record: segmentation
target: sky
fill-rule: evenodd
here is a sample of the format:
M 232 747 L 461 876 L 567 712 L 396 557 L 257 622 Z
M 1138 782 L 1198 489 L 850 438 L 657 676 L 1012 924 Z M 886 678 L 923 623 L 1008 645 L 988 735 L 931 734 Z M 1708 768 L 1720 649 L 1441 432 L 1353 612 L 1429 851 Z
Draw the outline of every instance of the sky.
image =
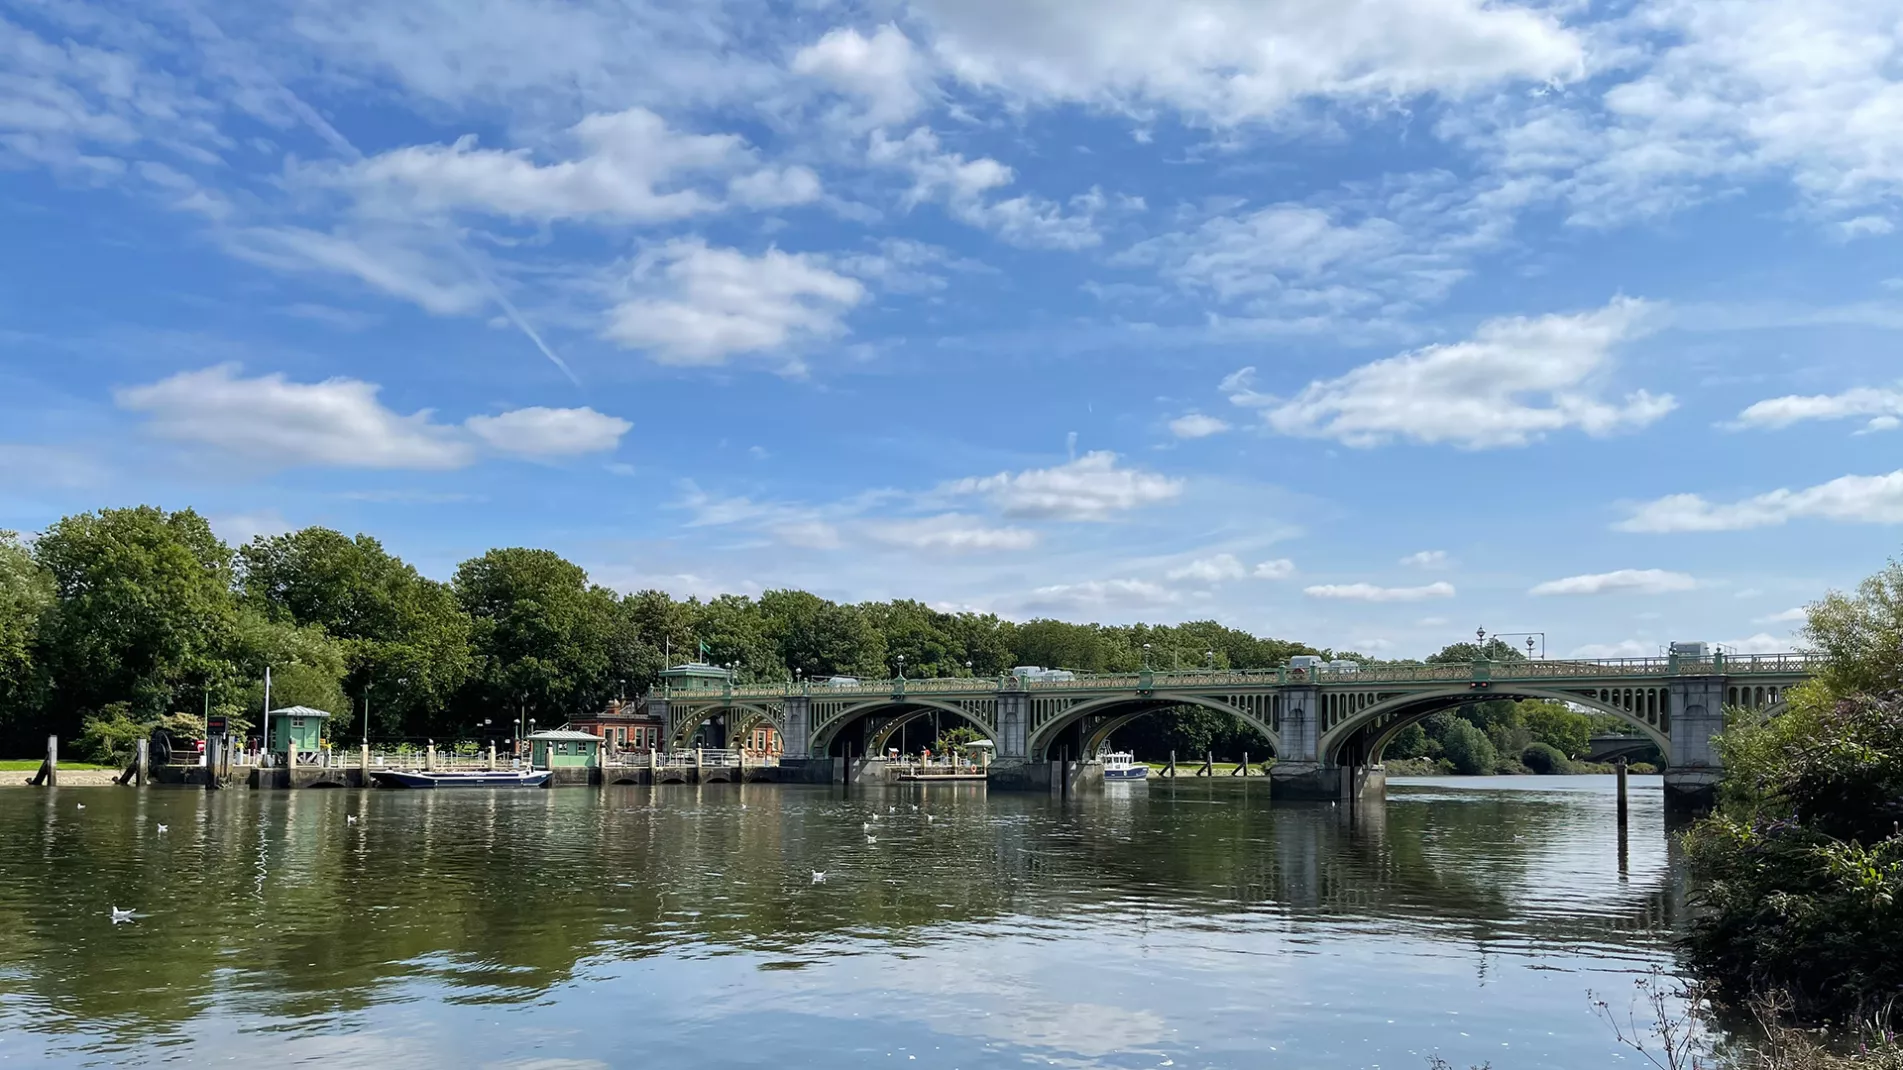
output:
M 555 0 L 0 0 L 0 526 L 31 533 L 74 511 L 144 503 L 200 510 L 229 542 L 315 524 L 369 534 L 434 578 L 495 545 L 554 548 L 610 587 L 706 597 L 792 586 L 842 600 L 914 598 L 945 609 L 1111 622 L 1205 620 L 1378 657 L 1420 656 L 1475 633 L 1539 632 L 1550 656 L 1649 656 L 1674 639 L 1792 650 L 1801 605 L 1882 567 L 1903 522 L 1903 1 L 1880 0 L 1601 3 L 1450 0 L 942 0 L 871 4 Z

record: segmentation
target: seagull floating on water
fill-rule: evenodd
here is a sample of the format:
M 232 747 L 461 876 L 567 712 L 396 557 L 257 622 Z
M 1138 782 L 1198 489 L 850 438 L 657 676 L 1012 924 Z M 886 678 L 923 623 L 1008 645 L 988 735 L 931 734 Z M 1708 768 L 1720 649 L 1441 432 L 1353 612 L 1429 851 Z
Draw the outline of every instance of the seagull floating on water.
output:
M 131 909 L 120 909 L 116 905 L 111 907 L 111 923 L 118 924 L 132 921 L 134 917 L 134 911 Z
M 936 821 L 934 815 L 928 814 L 924 816 L 929 823 Z
M 347 826 L 353 826 L 358 823 L 358 819 L 357 815 L 347 815 L 346 818 Z
M 161 834 L 166 833 L 169 829 L 169 825 L 162 823 L 158 823 L 156 826 L 156 831 Z
M 916 804 L 912 804 L 911 807 L 912 812 L 918 812 L 921 808 Z
M 870 832 L 871 824 L 868 820 L 868 822 L 862 822 L 862 831 Z
M 79 803 L 75 805 L 77 810 L 85 810 L 85 803 Z
M 896 813 L 897 809 L 896 805 L 890 805 L 889 808 L 889 812 Z
M 874 836 L 869 835 L 865 838 L 868 845 L 876 844 L 878 839 Z
M 826 871 L 812 871 L 812 884 L 823 883 L 826 881 Z

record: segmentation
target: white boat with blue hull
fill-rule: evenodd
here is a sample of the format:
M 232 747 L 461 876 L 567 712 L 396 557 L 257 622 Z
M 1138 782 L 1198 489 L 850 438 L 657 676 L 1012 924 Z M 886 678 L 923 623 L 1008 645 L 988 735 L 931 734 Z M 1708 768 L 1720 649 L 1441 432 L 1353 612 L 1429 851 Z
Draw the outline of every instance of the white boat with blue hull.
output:
M 1125 752 L 1113 752 L 1102 755 L 1105 782 L 1126 781 L 1142 781 L 1147 779 L 1150 773 L 1149 765 L 1134 761 L 1133 753 Z
M 382 787 L 431 789 L 450 788 L 544 787 L 551 774 L 548 770 L 441 771 L 400 771 L 380 770 L 372 773 L 372 781 Z

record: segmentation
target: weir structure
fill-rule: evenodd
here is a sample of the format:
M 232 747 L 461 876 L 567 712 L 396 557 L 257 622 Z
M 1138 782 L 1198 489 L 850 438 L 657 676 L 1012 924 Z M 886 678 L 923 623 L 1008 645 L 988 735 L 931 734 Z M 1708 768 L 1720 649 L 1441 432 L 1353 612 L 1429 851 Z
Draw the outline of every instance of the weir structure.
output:
M 877 754 L 905 722 L 934 715 L 975 728 L 994 743 L 994 782 L 1048 784 L 1054 759 L 1092 759 L 1117 729 L 1141 717 L 1197 706 L 1235 716 L 1260 731 L 1273 751 L 1272 790 L 1277 797 L 1324 800 L 1360 799 L 1383 791 L 1382 753 L 1400 731 L 1434 712 L 1492 699 L 1549 699 L 1617 717 L 1664 754 L 1667 802 L 1704 806 L 1724 773 L 1713 742 L 1729 706 L 1775 711 L 1813 669 L 1807 654 L 1713 655 L 1627 659 L 1490 661 L 1450 664 L 1185 672 L 1152 671 L 1059 678 L 1018 676 L 737 684 L 730 678 L 677 688 L 666 681 L 649 697 L 650 712 L 663 718 L 671 745 L 680 746 L 717 718 L 731 736 L 763 721 L 779 730 L 785 763 Z

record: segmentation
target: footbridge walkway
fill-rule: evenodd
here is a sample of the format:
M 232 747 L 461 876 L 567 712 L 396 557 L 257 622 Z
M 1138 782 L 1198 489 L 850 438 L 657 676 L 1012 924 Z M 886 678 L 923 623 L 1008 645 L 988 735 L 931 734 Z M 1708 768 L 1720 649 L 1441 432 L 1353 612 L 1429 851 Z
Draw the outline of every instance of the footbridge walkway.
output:
M 1668 791 L 1691 797 L 1706 797 L 1722 775 L 1721 761 L 1710 740 L 1721 729 L 1726 706 L 1773 709 L 1813 671 L 1806 653 L 1593 660 L 1478 661 L 1458 664 L 1370 665 L 1357 670 L 1147 671 L 1056 679 L 1015 676 L 860 681 L 835 687 L 811 682 L 656 690 L 649 709 L 663 717 L 673 746 L 683 746 L 705 722 L 720 719 L 730 738 L 763 721 L 779 730 L 787 760 L 879 753 L 901 724 L 936 713 L 968 724 L 995 742 L 995 769 L 1094 755 L 1118 728 L 1141 716 L 1183 707 L 1203 707 L 1239 717 L 1267 737 L 1277 760 L 1272 772 L 1278 790 L 1289 797 L 1353 798 L 1399 730 L 1439 710 L 1488 699 L 1552 699 L 1618 717 L 1665 755 Z

